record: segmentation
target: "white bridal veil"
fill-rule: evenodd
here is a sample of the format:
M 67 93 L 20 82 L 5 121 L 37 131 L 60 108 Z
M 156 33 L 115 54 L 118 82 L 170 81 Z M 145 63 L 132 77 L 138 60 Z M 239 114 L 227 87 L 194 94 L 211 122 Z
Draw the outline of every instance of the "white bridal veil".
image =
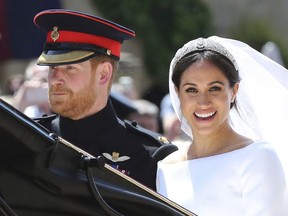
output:
M 238 94 L 236 97 L 236 102 L 239 108 L 240 116 L 234 108 L 230 112 L 230 120 L 235 130 L 244 135 L 256 139 L 263 139 L 271 142 L 278 153 L 284 167 L 286 174 L 286 179 L 288 179 L 288 102 L 288 70 L 248 45 L 240 41 L 213 36 L 208 38 L 219 43 L 229 51 L 235 59 L 238 66 L 241 80 Z M 191 42 L 189 42 L 178 50 L 170 65 L 169 84 L 170 94 L 173 106 L 178 117 L 182 122 L 181 126 L 183 131 L 192 137 L 191 131 L 187 122 L 183 117 L 180 110 L 180 104 L 178 98 L 174 89 L 174 85 L 171 79 L 173 69 L 178 60 L 189 52 L 189 46 L 191 46 Z

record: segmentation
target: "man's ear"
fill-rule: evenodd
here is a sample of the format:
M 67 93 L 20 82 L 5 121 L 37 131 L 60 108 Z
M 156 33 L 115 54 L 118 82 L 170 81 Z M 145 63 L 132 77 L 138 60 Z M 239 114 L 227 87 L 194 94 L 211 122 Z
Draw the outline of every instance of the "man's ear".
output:
M 100 84 L 104 84 L 108 82 L 109 83 L 112 77 L 113 71 L 113 67 L 111 63 L 109 62 L 104 62 L 102 63 L 98 66 L 100 66 L 99 70 L 100 68 L 99 75 L 99 80 Z

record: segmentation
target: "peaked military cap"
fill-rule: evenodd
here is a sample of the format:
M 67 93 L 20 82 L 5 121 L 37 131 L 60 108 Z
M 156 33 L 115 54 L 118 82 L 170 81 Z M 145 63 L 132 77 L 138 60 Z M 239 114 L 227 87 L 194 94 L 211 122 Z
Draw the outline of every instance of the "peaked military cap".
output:
M 76 11 L 60 9 L 53 9 L 51 10 L 46 10 L 39 13 L 34 17 L 34 21 L 35 25 L 47 33 L 46 40 L 44 47 L 44 50 L 38 59 L 37 64 L 42 65 L 59 65 L 82 62 L 94 57 L 98 54 L 102 54 L 107 55 L 117 60 L 120 60 L 120 52 L 123 41 L 135 37 L 135 32 L 125 27 L 105 19 L 95 16 Z

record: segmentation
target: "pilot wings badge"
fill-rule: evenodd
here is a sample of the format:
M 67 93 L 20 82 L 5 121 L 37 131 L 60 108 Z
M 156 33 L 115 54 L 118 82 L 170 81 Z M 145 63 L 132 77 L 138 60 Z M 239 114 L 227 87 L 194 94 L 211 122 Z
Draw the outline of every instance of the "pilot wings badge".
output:
M 111 155 L 108 153 L 102 153 L 104 157 L 113 162 L 122 162 L 130 159 L 130 157 L 128 156 L 123 156 L 119 157 L 120 153 L 116 152 L 112 152 L 112 155 Z

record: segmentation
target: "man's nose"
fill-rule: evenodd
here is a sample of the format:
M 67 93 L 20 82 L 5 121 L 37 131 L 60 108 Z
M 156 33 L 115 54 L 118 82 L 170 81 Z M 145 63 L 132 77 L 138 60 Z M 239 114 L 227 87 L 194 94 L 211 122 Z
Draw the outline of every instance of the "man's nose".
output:
M 52 85 L 59 84 L 60 84 L 64 83 L 63 74 L 64 76 L 61 66 L 55 66 L 51 68 L 50 69 L 49 73 L 50 79 L 50 81 Z

